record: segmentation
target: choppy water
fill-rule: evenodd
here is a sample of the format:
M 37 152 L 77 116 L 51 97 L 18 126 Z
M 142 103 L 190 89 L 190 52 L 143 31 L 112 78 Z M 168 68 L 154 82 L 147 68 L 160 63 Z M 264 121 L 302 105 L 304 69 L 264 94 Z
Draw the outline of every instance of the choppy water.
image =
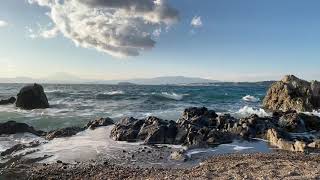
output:
M 24 122 L 43 130 L 47 130 L 69 126 L 81 126 L 90 120 L 99 117 L 110 117 L 116 120 L 125 116 L 131 116 L 140 118 L 152 115 L 158 116 L 165 119 L 176 120 L 185 108 L 192 106 L 204 106 L 219 112 L 226 112 L 231 113 L 237 116 L 244 116 L 253 113 L 257 113 L 261 115 L 267 114 L 259 108 L 262 100 L 268 87 L 268 84 L 244 84 L 219 83 L 211 86 L 128 86 L 106 85 L 44 85 L 45 91 L 48 97 L 51 108 L 43 110 L 38 110 L 26 111 L 15 108 L 14 105 L 4 106 L 0 106 L 0 122 L 4 122 L 10 120 L 14 120 L 20 122 Z M 5 98 L 16 95 L 23 84 L 0 84 L 0 98 Z

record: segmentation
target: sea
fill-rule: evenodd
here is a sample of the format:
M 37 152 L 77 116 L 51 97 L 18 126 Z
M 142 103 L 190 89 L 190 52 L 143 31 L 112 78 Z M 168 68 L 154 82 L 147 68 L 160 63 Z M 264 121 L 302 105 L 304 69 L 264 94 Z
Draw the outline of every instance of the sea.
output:
M 46 109 L 28 110 L 24 110 L 17 108 L 13 105 L 0 106 L 0 122 L 13 121 L 26 123 L 36 128 L 44 131 L 48 131 L 60 128 L 75 126 L 83 127 L 91 120 L 102 117 L 110 117 L 116 122 L 125 117 L 144 118 L 150 116 L 155 116 L 169 120 L 177 120 L 182 114 L 184 109 L 190 107 L 206 107 L 215 111 L 219 114 L 228 113 L 238 118 L 256 114 L 260 116 L 270 116 L 271 114 L 262 109 L 261 104 L 267 90 L 271 84 L 269 81 L 262 83 L 218 83 L 207 85 L 127 85 L 75 84 L 43 84 L 44 89 L 49 101 L 50 108 Z M 16 144 L 22 144 L 31 142 L 36 140 L 44 143 L 34 153 L 27 156 L 41 157 L 45 155 L 52 155 L 48 162 L 54 162 L 57 160 L 61 160 L 69 162 L 86 160 L 96 158 L 101 154 L 113 157 L 115 151 L 118 152 L 122 149 L 136 148 L 142 144 L 136 143 L 115 142 L 109 137 L 108 132 L 110 133 L 111 127 L 105 127 L 93 131 L 89 130 L 84 131 L 73 137 L 63 138 L 58 138 L 49 142 L 41 138 L 28 133 L 11 135 L 0 135 L 0 152 L 5 150 Z M 234 142 L 228 145 L 222 145 L 218 147 L 206 149 L 198 149 L 189 151 L 188 153 L 194 155 L 199 153 L 214 154 L 241 152 L 269 152 L 270 148 L 266 142 L 259 140 L 256 142 Z M 19 91 L 25 84 L 0 84 L 0 99 L 4 99 L 12 96 L 16 96 Z

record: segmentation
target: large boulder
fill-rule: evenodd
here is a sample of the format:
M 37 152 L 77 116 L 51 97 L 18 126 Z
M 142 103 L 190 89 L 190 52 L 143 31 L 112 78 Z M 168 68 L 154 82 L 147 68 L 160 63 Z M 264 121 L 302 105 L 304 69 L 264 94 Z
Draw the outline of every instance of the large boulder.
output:
M 15 103 L 16 99 L 15 97 L 11 97 L 7 99 L 4 99 L 0 100 L 0 105 L 4 105 L 13 104 Z
M 263 105 L 266 109 L 276 111 L 276 110 L 287 111 L 291 110 L 302 111 L 311 111 L 320 107 L 320 83 L 316 81 L 310 82 L 300 79 L 292 75 L 287 75 L 280 81 L 276 82 L 271 86 L 266 95 L 263 102 Z
M 28 110 L 35 109 L 40 109 L 49 108 L 49 105 L 47 97 L 42 86 L 38 84 L 34 84 L 32 85 L 28 85 L 22 88 L 18 94 L 17 96 L 16 107 L 17 107 Z
M 143 120 L 136 119 L 132 117 L 127 117 L 123 119 L 120 122 L 115 125 L 111 132 L 110 137 L 115 140 L 118 141 L 126 141 L 131 142 L 136 141 L 141 128 L 145 121 Z
M 217 119 L 215 119 L 219 116 L 212 110 L 208 110 L 207 108 L 203 107 L 200 108 L 196 107 L 192 107 L 184 110 L 184 111 L 181 118 L 177 121 L 177 123 L 182 124 L 191 124 L 200 127 L 213 127 L 217 126 Z
M 111 132 L 111 136 L 114 140 L 121 141 L 128 141 L 130 142 L 140 140 L 144 141 L 145 144 L 173 144 L 175 141 L 175 137 L 177 132 L 176 123 L 172 121 L 163 120 L 159 118 L 151 116 L 145 119 L 140 120 L 133 118 L 125 118 L 115 125 Z
M 175 141 L 175 137 L 177 133 L 177 129 L 176 124 L 174 121 L 168 121 L 160 119 L 156 117 L 151 116 L 146 119 L 138 134 L 138 138 L 142 140 L 147 144 L 173 144 Z
M 4 134 L 8 134 L 25 133 L 30 133 L 34 134 L 38 136 L 41 136 L 45 134 L 46 133 L 42 131 L 38 131 L 33 128 L 33 127 L 28 125 L 24 123 L 20 123 L 13 121 L 7 121 L 9 122 L 1 123 L 0 124 L 0 135 Z

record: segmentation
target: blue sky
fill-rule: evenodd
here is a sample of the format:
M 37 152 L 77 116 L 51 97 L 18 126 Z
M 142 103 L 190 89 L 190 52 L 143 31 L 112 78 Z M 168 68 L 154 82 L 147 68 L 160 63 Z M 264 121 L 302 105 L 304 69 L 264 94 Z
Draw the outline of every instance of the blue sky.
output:
M 82 78 L 93 79 L 122 79 L 144 77 L 171 76 L 179 75 L 208 78 L 220 80 L 247 81 L 278 79 L 285 74 L 295 74 L 307 79 L 320 79 L 319 69 L 320 65 L 320 25 L 319 21 L 320 15 L 320 2 L 316 0 L 303 1 L 299 0 L 271 0 L 265 1 L 251 0 L 169 0 L 167 5 L 179 11 L 179 21 L 171 24 L 167 31 L 162 27 L 161 37 L 152 37 L 156 42 L 153 48 L 145 51 L 141 51 L 139 56 L 120 58 L 98 50 L 93 47 L 88 48 L 75 45 L 71 37 L 65 37 L 62 32 L 50 39 L 39 37 L 33 38 L 29 35 L 36 34 L 50 23 L 54 24 L 51 18 L 44 14 L 51 8 L 19 0 L 2 0 L 0 8 L 0 77 L 28 76 L 36 78 L 49 76 L 57 72 L 66 72 Z M 202 26 L 195 27 L 190 24 L 194 17 L 201 17 Z M 6 25 L 1 26 L 1 21 L 6 22 Z M 33 33 L 29 33 L 28 29 L 32 29 Z

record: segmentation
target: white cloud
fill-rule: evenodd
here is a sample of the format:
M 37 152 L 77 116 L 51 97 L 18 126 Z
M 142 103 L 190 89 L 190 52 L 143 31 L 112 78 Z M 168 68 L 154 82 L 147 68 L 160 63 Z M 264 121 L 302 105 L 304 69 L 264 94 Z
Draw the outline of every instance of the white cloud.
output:
M 5 27 L 9 25 L 6 21 L 0 20 L 0 28 L 3 27 Z
M 194 16 L 192 20 L 191 21 L 190 25 L 195 28 L 199 28 L 203 26 L 203 23 L 200 16 Z
M 159 29 L 163 27 L 169 27 L 178 21 L 178 12 L 169 5 L 166 0 L 82 0 L 70 0 L 66 1 L 52 0 L 27 0 L 32 4 L 37 3 L 38 5 L 50 8 L 49 16 L 54 24 L 54 28 L 47 30 L 43 30 L 38 34 L 42 37 L 49 38 L 55 37 L 59 33 L 70 39 L 77 45 L 86 48 L 93 48 L 117 57 L 138 56 L 142 51 L 153 48 L 156 43 L 152 36 L 160 35 Z

